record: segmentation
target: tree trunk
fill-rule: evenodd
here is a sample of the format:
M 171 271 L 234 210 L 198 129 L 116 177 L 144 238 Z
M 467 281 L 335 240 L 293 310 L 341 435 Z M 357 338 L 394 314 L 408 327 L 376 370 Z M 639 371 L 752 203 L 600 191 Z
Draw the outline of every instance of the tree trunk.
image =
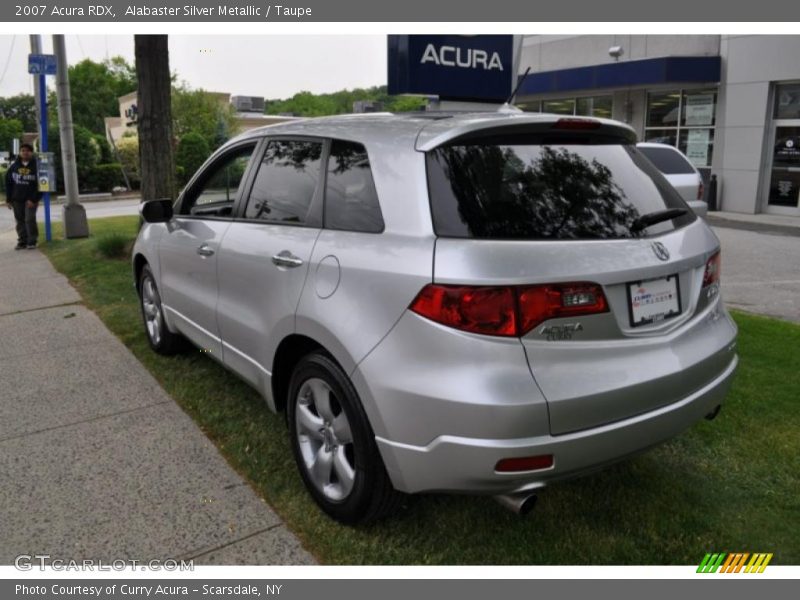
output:
M 138 87 L 137 98 L 137 115 L 141 184 L 141 195 L 143 200 L 175 198 L 175 174 L 173 148 L 171 110 L 171 78 L 169 66 L 168 43 L 168 35 L 135 35 L 135 58 Z

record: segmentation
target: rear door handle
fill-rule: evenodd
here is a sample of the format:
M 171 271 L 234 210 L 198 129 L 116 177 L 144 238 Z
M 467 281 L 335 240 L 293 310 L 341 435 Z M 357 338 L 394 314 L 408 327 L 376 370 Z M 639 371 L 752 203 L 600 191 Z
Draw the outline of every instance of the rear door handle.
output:
M 214 255 L 215 251 L 206 244 L 204 243 L 198 247 L 196 251 L 199 255 L 206 257 L 210 257 L 210 256 Z
M 301 266 L 304 261 L 287 250 L 284 250 L 272 257 L 272 261 L 275 265 L 285 267 L 293 268 Z

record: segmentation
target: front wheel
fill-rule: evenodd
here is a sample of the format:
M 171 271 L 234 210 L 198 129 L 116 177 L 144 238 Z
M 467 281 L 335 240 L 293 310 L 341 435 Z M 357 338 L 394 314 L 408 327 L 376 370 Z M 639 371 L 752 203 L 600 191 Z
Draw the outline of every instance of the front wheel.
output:
M 353 385 L 339 366 L 326 353 L 314 352 L 301 360 L 293 372 L 289 392 L 288 412 L 289 428 L 294 456 L 304 483 L 317 504 L 330 516 L 341 522 L 350 524 L 374 520 L 394 510 L 400 495 L 392 486 L 376 446 L 373 433 Z
M 141 272 L 138 285 L 140 300 L 140 307 L 146 334 L 151 348 L 159 354 L 171 355 L 180 351 L 183 346 L 183 340 L 180 335 L 169 332 L 164 319 L 162 301 L 156 283 L 149 265 L 145 265 Z

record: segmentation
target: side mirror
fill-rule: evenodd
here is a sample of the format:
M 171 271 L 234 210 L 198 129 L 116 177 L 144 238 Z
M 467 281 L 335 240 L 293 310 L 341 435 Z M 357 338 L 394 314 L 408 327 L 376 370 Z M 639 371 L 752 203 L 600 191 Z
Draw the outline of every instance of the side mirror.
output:
M 162 223 L 170 221 L 173 217 L 173 204 L 172 200 L 166 199 L 144 201 L 140 206 L 140 213 L 143 220 L 148 223 Z

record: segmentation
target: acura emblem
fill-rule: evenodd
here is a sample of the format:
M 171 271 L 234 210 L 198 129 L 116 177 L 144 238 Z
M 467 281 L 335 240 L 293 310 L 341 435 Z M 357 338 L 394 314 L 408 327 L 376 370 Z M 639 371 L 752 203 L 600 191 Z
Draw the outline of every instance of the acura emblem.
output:
M 670 257 L 669 251 L 667 249 L 661 242 L 653 242 L 651 245 L 652 250 L 658 259 L 662 261 L 667 261 Z

